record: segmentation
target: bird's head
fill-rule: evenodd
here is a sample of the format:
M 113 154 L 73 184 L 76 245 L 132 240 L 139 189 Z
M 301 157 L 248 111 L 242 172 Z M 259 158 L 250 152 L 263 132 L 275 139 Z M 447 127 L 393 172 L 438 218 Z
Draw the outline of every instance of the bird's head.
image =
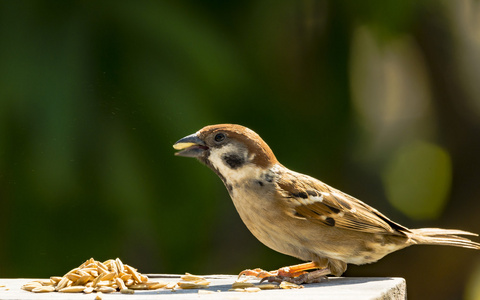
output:
M 198 158 L 202 162 L 216 171 L 222 171 L 239 170 L 246 166 L 254 166 L 262 168 L 268 168 L 274 165 L 277 161 L 272 151 L 269 147 L 261 138 L 258 134 L 248 128 L 239 125 L 229 124 L 221 124 L 215 125 L 207 126 L 195 133 L 187 136 L 177 141 L 173 146 L 177 150 L 181 150 L 175 154 L 181 156 Z M 225 172 L 220 172 L 225 175 Z

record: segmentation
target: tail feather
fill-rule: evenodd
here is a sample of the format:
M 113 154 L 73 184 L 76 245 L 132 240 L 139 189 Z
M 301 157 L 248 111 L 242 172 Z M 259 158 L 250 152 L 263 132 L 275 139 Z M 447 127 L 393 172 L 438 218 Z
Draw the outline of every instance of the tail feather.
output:
M 475 242 L 470 240 L 470 239 L 458 236 L 459 235 L 463 235 L 478 236 L 478 234 L 473 233 L 465 231 L 452 229 L 428 228 L 423 228 L 421 229 L 415 229 L 409 230 L 413 233 L 411 237 L 414 242 L 418 244 L 435 245 L 440 245 L 455 246 L 460 247 L 480 250 L 480 243 Z

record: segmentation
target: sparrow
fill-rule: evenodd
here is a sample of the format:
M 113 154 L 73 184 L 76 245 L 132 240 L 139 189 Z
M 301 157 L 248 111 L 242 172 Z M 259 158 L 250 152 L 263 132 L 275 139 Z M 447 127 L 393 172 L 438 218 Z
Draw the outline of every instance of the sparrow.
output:
M 271 281 L 285 280 L 296 283 L 320 282 L 327 275 L 341 276 L 346 270 L 348 264 L 362 265 L 375 262 L 390 253 L 415 244 L 455 246 L 479 250 L 480 244 L 458 235 L 479 236 L 476 234 L 461 230 L 433 228 L 410 229 L 391 220 L 374 208 L 363 202 L 312 177 L 288 169 L 279 162 L 270 148 L 257 133 L 243 126 L 231 124 L 218 124 L 204 127 L 195 133 L 178 140 L 173 146 L 177 151 L 175 155 L 196 158 L 215 172 L 223 182 L 227 189 L 235 207 L 242 220 L 251 233 L 262 243 L 276 251 L 308 262 L 268 272 L 258 268 L 243 270 L 240 275 L 251 275 Z

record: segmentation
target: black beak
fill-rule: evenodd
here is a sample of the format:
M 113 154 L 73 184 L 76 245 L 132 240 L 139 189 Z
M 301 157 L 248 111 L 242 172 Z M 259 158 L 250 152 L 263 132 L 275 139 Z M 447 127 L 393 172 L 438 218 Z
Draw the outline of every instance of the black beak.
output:
M 198 137 L 196 133 L 187 136 L 177 141 L 172 147 L 177 150 L 182 150 L 174 154 L 178 156 L 191 157 L 198 157 L 202 155 L 209 148 L 205 144 L 205 142 Z

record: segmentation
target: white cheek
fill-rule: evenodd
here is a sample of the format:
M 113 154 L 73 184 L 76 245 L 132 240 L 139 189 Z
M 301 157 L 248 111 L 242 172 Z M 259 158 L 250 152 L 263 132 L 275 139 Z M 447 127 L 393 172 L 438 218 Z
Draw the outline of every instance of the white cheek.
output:
M 262 174 L 262 170 L 249 162 L 254 158 L 254 155 L 247 155 L 246 151 L 244 155 L 245 164 L 237 168 L 233 169 L 225 163 L 222 157 L 226 154 L 234 152 L 238 153 L 238 149 L 232 145 L 226 145 L 221 148 L 211 151 L 209 159 L 213 166 L 215 166 L 217 169 L 228 182 L 229 183 L 235 185 L 247 179 L 255 178 L 259 178 Z
M 227 145 L 222 147 L 221 148 L 212 150 L 210 154 L 209 159 L 213 166 L 215 166 L 218 170 L 224 177 L 228 177 L 227 173 L 231 173 L 232 169 L 226 165 L 223 159 L 222 158 L 225 154 L 233 151 L 234 147 L 231 145 Z

